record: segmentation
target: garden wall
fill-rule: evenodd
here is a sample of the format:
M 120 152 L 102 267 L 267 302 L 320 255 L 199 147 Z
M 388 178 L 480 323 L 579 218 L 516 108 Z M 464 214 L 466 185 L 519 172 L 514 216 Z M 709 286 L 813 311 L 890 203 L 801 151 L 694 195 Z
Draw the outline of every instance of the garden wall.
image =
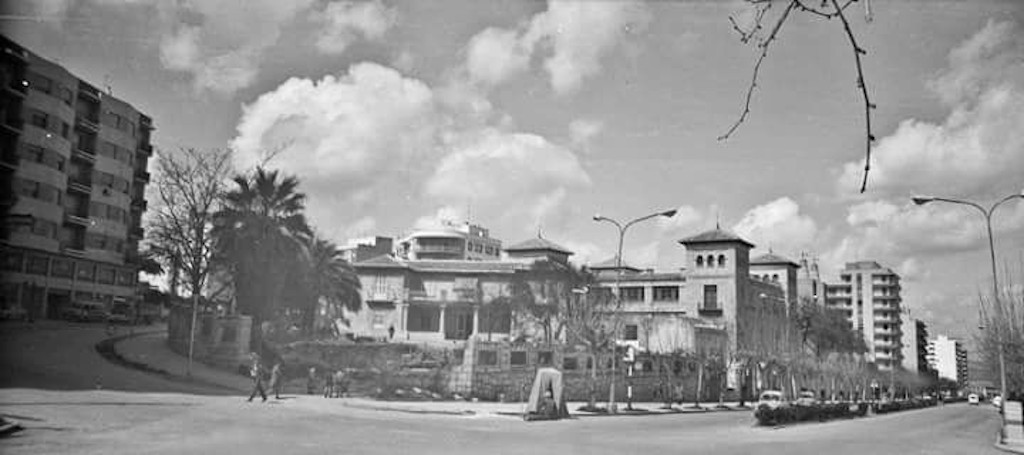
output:
M 206 364 L 232 370 L 248 363 L 251 320 L 249 316 L 220 316 L 213 314 L 198 314 L 196 320 L 196 328 L 193 352 L 193 360 Z M 172 351 L 184 356 L 188 356 L 192 316 L 190 307 L 180 306 L 171 309 L 168 320 L 168 344 Z

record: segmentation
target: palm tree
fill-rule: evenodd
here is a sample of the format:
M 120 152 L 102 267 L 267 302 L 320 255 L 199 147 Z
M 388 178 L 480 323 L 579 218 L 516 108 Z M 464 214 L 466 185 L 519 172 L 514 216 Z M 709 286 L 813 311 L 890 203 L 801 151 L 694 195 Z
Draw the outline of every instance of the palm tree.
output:
M 321 301 L 328 306 L 328 314 L 334 315 L 340 314 L 342 308 L 351 311 L 360 311 L 362 303 L 359 291 L 361 287 L 354 269 L 342 256 L 341 252 L 335 244 L 327 240 L 315 236 L 306 239 L 304 263 L 305 280 L 311 298 L 307 298 L 303 309 L 303 328 L 308 331 L 313 328 L 316 312 Z
M 225 194 L 223 207 L 215 216 L 214 236 L 218 261 L 226 268 L 232 277 L 239 311 L 252 317 L 253 327 L 250 341 L 253 349 L 262 350 L 262 323 L 272 316 L 276 303 L 280 301 L 289 271 L 303 250 L 305 241 L 312 233 L 304 215 L 305 195 L 297 191 L 299 180 L 292 176 L 281 177 L 277 171 L 269 171 L 258 166 L 251 176 L 236 176 L 233 180 L 237 187 Z

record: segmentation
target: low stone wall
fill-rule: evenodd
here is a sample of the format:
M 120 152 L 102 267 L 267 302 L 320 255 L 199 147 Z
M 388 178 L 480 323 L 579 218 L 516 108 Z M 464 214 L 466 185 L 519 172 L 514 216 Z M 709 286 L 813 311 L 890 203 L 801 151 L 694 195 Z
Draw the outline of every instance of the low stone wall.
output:
M 568 400 L 584 401 L 589 399 L 592 387 L 596 388 L 595 394 L 598 401 L 607 401 L 612 378 L 609 372 L 610 356 L 598 357 L 597 380 L 592 379 L 591 356 L 577 349 L 556 345 L 537 345 L 470 341 L 462 355 L 462 362 L 453 366 L 448 383 L 448 391 L 487 400 L 522 401 L 527 398 L 538 368 L 553 367 L 562 371 Z M 685 368 L 677 370 L 669 366 L 662 366 L 639 360 L 631 377 L 627 378 L 624 365 L 619 361 L 615 380 L 617 401 L 626 401 L 628 384 L 633 384 L 633 400 L 638 401 L 663 401 L 666 394 L 678 400 L 693 401 L 697 394 L 698 371 Z M 714 401 L 718 399 L 722 376 L 705 373 L 701 394 L 701 401 Z M 736 399 L 735 393 L 729 393 L 725 399 Z
M 198 314 L 196 320 L 196 329 L 193 350 L 193 360 L 226 369 L 233 370 L 248 363 L 250 333 L 251 329 L 251 318 L 247 316 L 220 316 L 212 314 Z M 168 344 L 172 351 L 184 356 L 188 356 L 191 325 L 191 309 L 187 307 L 173 307 L 168 318 Z

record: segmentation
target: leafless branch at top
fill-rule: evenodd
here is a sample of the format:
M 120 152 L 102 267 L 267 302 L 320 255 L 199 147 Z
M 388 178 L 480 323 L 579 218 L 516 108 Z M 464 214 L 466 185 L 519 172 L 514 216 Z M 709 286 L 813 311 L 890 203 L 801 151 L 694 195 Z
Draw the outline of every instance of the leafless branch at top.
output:
M 838 0 L 832 0 L 838 16 L 841 20 L 850 43 L 853 48 L 857 74 L 857 86 L 861 91 L 864 103 L 866 135 L 865 142 L 865 164 L 862 184 L 860 190 L 861 193 L 865 192 L 867 183 L 868 175 L 870 171 L 871 147 L 875 139 L 871 126 L 871 110 L 877 106 L 870 101 L 869 93 L 867 89 L 862 67 L 861 56 L 866 54 L 866 50 L 860 47 L 844 14 L 838 3 Z
M 776 38 L 782 26 L 797 2 L 791 1 L 787 6 L 773 27 L 771 33 L 758 45 L 761 49 L 761 53 L 755 65 L 751 81 L 747 91 L 743 110 L 740 116 L 725 134 L 718 137 L 719 141 L 728 139 L 739 126 L 744 122 L 750 111 L 750 102 L 752 98 L 753 92 L 757 85 L 757 81 L 760 68 L 767 55 L 768 47 Z

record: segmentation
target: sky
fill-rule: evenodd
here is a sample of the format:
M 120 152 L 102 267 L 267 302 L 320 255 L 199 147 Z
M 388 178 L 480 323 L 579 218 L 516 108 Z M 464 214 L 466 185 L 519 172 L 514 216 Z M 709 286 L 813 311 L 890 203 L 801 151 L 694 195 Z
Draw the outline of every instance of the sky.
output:
M 185 148 L 232 148 L 239 172 L 260 164 L 299 176 L 315 229 L 335 242 L 371 235 L 396 236 L 446 220 L 480 223 L 508 245 L 540 234 L 575 251 L 577 263 L 599 262 L 614 255 L 617 237 L 613 226 L 592 221 L 595 212 L 623 221 L 671 208 L 680 210 L 674 218 L 648 221 L 628 230 L 624 258 L 630 265 L 668 270 L 684 267 L 679 239 L 721 225 L 758 245 L 754 252 L 817 258 L 826 280 L 836 278 L 845 261 L 875 260 L 903 275 L 904 305 L 930 324 L 932 333 L 970 338 L 976 327 L 978 294 L 991 287 L 984 219 L 970 208 L 938 203 L 917 207 L 908 198 L 922 193 L 988 203 L 1024 190 L 1024 4 L 1013 1 L 870 1 L 870 14 L 861 1 L 846 12 L 862 49 L 865 79 L 872 100 L 875 143 L 867 192 L 858 193 L 864 157 L 865 122 L 852 49 L 840 23 L 794 10 L 768 49 L 745 123 L 727 140 L 717 140 L 739 116 L 759 51 L 757 38 L 744 44 L 729 21 L 749 27 L 755 14 L 745 2 L 588 0 L 580 1 L 442 0 L 426 1 L 220 0 L 15 0 L 0 7 L 4 34 L 134 105 L 154 119 L 157 156 Z M 993 218 L 999 264 L 1012 276 L 1003 282 L 1024 285 L 1024 203 L 1003 204 Z M 764 21 L 772 24 L 783 9 L 778 1 Z

